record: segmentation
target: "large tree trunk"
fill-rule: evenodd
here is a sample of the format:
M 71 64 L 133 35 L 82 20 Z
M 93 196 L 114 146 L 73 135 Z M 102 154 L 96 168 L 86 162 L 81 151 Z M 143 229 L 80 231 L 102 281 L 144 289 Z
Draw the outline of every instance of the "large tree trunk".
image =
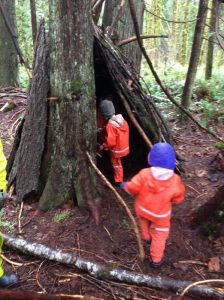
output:
M 193 87 L 196 75 L 197 69 L 198 64 L 200 56 L 200 52 L 202 44 L 203 33 L 206 19 L 207 12 L 208 0 L 200 0 L 199 8 L 197 18 L 192 48 L 189 65 L 186 79 L 185 84 L 183 91 L 181 103 L 181 106 L 186 109 L 187 109 L 191 106 L 190 105 L 192 94 Z
M 209 35 L 208 48 L 207 53 L 206 70 L 205 75 L 205 79 L 210 79 L 212 75 L 213 59 L 214 49 L 215 33 L 216 17 L 216 13 L 218 1 L 217 0 L 213 0 L 212 3 L 212 8 L 210 16 L 210 22 Z
M 0 13 L 0 86 L 13 86 L 18 85 L 18 64 L 17 53 L 14 45 L 12 41 L 12 38 L 7 27 L 4 19 Z M 15 13 L 15 0 L 2 0 L 1 5 L 7 15 L 7 17 L 12 29 L 15 33 L 17 32 L 16 28 Z
M 37 41 L 37 48 L 32 81 L 26 114 L 20 142 L 9 177 L 10 185 L 15 183 L 16 187 L 17 198 L 20 202 L 30 196 L 40 196 L 39 205 L 40 209 L 45 210 L 58 206 L 67 200 L 75 199 L 79 206 L 87 203 L 97 222 L 99 217 L 97 209 L 99 201 L 96 190 L 96 176 L 88 165 L 86 151 L 94 154 L 96 143 L 96 112 L 93 64 L 93 35 L 91 19 L 91 9 L 89 1 L 68 1 L 50 0 L 50 92 L 49 94 L 48 62 L 47 64 L 48 52 L 45 36 L 42 30 Z
M 118 40 L 124 40 L 130 37 L 135 36 L 135 32 L 133 23 L 130 12 L 128 1 L 125 1 L 125 4 L 120 13 L 118 17 L 117 13 L 120 6 L 121 2 L 120 0 L 109 0 L 105 2 L 105 5 L 103 23 L 103 27 L 111 26 L 115 20 L 116 15 L 118 19 L 116 23 L 115 21 L 114 28 L 118 36 Z M 121 47 L 122 52 L 131 62 L 138 73 L 140 72 L 141 60 L 141 52 L 138 45 L 137 41 L 128 44 Z M 135 0 L 134 2 L 140 33 L 142 33 L 143 24 L 144 4 L 144 0 Z
M 68 1 L 50 0 L 50 45 L 51 49 L 50 56 L 51 73 L 50 71 L 51 85 L 51 96 L 57 99 L 50 102 L 49 109 L 49 125 L 46 154 L 48 166 L 47 180 L 41 197 L 39 203 L 40 208 L 45 210 L 60 205 L 66 200 L 76 198 L 78 205 L 83 205 L 86 200 L 91 207 L 96 206 L 96 203 L 92 204 L 92 199 L 96 199 L 96 180 L 87 163 L 86 151 L 93 153 L 95 149 L 96 141 L 96 117 L 93 63 L 93 36 L 91 20 L 91 4 L 89 0 L 77 1 Z

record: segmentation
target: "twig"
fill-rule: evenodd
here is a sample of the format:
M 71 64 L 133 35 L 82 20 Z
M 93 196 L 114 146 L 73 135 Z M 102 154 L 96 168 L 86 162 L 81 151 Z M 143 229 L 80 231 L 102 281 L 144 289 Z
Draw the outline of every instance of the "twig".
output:
M 161 17 L 157 15 L 145 8 L 145 11 L 154 16 L 155 17 L 170 23 L 185 24 L 185 23 L 196 22 L 197 20 L 197 18 L 195 19 L 184 21 L 179 21 L 169 20 L 165 18 Z
M 24 203 L 23 202 L 22 200 L 19 213 L 18 218 L 18 231 L 20 235 L 22 233 L 21 226 L 21 217 Z
M 25 263 L 21 263 L 15 262 L 9 259 L 5 256 L 2 254 L 0 254 L 0 257 L 5 261 L 12 265 L 17 266 L 25 266 L 37 263 L 38 261 L 29 262 Z
M 36 280 L 38 285 L 42 290 L 45 294 L 46 293 L 46 289 L 43 287 L 39 281 L 38 276 L 39 278 L 39 272 L 44 262 L 45 261 L 42 261 L 38 268 L 36 276 Z
M 178 261 L 179 264 L 195 264 L 205 266 L 209 265 L 208 264 L 200 261 L 187 260 L 185 261 Z
M 208 279 L 210 280 L 206 280 L 195 282 L 187 286 L 182 292 L 179 297 L 180 300 L 184 295 L 185 295 L 188 290 L 194 286 L 206 283 L 213 282 L 220 282 L 224 283 L 224 279 Z
M 104 228 L 112 242 L 114 242 L 112 237 L 110 233 L 106 227 L 104 225 Z
M 200 194 L 200 192 L 191 186 L 189 185 L 185 185 L 195 191 L 196 193 Z
M 92 166 L 96 172 L 100 177 L 113 192 L 115 195 L 119 203 L 122 205 L 129 217 L 132 222 L 134 231 L 135 232 L 138 245 L 139 249 L 139 255 L 141 260 L 145 259 L 144 258 L 144 249 L 143 247 L 141 238 L 137 223 L 136 222 L 130 210 L 123 199 L 122 198 L 119 194 L 114 188 L 111 184 L 106 178 L 100 171 L 95 164 L 92 159 L 89 153 L 87 151 L 86 154 Z

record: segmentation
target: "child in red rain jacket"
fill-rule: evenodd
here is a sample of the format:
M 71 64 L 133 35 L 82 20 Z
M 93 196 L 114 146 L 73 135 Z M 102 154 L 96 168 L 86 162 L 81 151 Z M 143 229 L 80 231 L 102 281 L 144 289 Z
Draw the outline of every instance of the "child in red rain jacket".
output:
M 180 176 L 174 173 L 175 165 L 175 153 L 173 147 L 167 143 L 159 143 L 154 144 L 148 156 L 148 162 L 151 167 L 143 169 L 129 181 L 125 182 L 120 185 L 124 190 L 135 197 L 135 210 L 139 220 L 142 236 L 146 244 L 150 245 L 150 266 L 156 268 L 161 266 L 164 261 L 163 257 L 164 257 L 165 244 L 169 234 L 171 216 L 172 204 L 173 203 L 179 204 L 184 198 L 185 188 L 181 180 Z
M 115 109 L 113 103 L 109 100 L 105 100 L 107 99 L 101 101 L 99 105 L 99 109 L 102 115 L 107 121 L 105 128 L 105 138 L 103 143 L 100 149 L 109 150 L 110 158 L 114 173 L 114 180 L 117 185 L 123 181 L 123 168 L 121 158 L 129 154 L 129 128 L 128 124 L 125 120 L 121 114 L 115 115 Z

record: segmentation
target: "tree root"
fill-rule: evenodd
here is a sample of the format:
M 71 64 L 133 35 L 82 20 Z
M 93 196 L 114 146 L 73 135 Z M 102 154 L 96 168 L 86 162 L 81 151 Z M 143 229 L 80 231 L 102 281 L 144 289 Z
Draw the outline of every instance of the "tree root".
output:
M 148 287 L 169 290 L 176 292 L 180 292 L 187 287 L 193 283 L 188 281 L 183 281 L 144 274 L 132 272 L 119 268 L 109 265 L 92 262 L 77 256 L 64 252 L 55 250 L 45 246 L 41 244 L 33 243 L 27 241 L 19 238 L 15 238 L 5 234 L 3 234 L 4 242 L 7 246 L 15 249 L 27 254 L 37 256 L 41 258 L 59 262 L 68 265 L 75 267 L 82 271 L 88 272 L 91 276 L 98 278 L 102 280 L 108 280 Z M 188 290 L 188 293 L 194 294 L 206 297 L 213 297 L 216 299 L 224 299 L 224 290 L 220 288 L 215 288 L 199 285 L 190 287 L 192 288 Z

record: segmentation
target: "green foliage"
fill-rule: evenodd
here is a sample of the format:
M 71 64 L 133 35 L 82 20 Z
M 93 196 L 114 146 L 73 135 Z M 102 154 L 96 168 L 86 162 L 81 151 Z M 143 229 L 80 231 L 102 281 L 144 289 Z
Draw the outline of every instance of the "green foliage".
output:
M 55 222 L 59 222 L 63 221 L 70 215 L 70 211 L 68 210 L 66 210 L 60 213 L 55 214 L 54 218 L 53 216 L 53 221 Z
M 209 128 L 210 124 L 210 122 L 214 117 L 217 111 L 215 105 L 212 103 L 207 99 L 206 99 L 202 101 L 202 109 L 204 117 L 204 118 L 201 122 L 205 127 Z
M 216 145 L 215 146 L 217 149 L 224 150 L 224 143 L 222 142 L 218 142 L 214 144 Z

